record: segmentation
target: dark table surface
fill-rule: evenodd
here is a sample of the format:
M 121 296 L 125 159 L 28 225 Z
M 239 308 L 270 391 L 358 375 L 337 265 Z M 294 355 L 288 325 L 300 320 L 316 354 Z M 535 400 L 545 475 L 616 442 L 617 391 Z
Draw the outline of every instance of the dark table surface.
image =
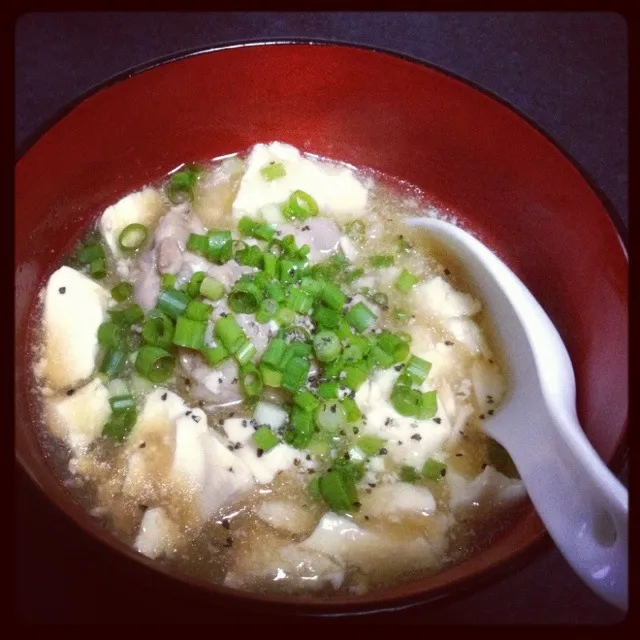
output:
M 129 68 L 178 51 L 245 39 L 299 37 L 332 39 L 377 46 L 413 55 L 465 77 L 506 99 L 538 123 L 578 161 L 628 224 L 627 96 L 627 27 L 620 15 L 603 13 L 308 13 L 215 12 L 209 13 L 83 13 L 31 14 L 21 17 L 16 26 L 15 142 L 18 147 L 69 102 L 96 85 Z M 255 614 L 244 616 L 167 593 L 161 584 L 143 594 L 121 579 L 116 562 L 48 503 L 22 472 L 16 469 L 15 500 L 14 586 L 17 614 L 22 621 L 34 623 L 153 622 L 178 623 L 296 622 Z M 623 615 L 594 596 L 573 573 L 556 549 L 549 545 L 529 565 L 500 582 L 456 601 L 357 618 L 354 622 L 387 623 L 554 623 L 607 624 L 622 620 Z

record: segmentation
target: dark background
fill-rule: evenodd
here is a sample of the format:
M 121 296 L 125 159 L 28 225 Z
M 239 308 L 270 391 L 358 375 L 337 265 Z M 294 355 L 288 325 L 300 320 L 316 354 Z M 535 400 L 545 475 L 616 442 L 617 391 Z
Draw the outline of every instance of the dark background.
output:
M 296 37 L 333 39 L 382 47 L 418 57 L 467 78 L 507 100 L 534 120 L 577 160 L 613 205 L 626 225 L 628 221 L 627 103 L 628 99 L 627 24 L 621 16 L 611 13 L 439 13 L 416 12 L 286 13 L 280 12 L 132 13 L 69 13 L 24 15 L 16 24 L 15 144 L 18 148 L 62 108 L 88 90 L 131 67 L 182 50 L 239 40 Z M 15 506 L 14 587 L 16 610 L 21 621 L 41 623 L 198 622 L 277 622 L 278 618 L 233 612 L 166 593 L 160 583 L 140 594 L 140 585 L 122 579 L 118 566 L 108 554 L 50 506 L 21 471 L 16 471 Z M 531 564 L 500 582 L 456 601 L 361 617 L 355 621 L 375 623 L 613 623 L 624 616 L 595 596 L 574 575 L 559 553 L 549 545 Z

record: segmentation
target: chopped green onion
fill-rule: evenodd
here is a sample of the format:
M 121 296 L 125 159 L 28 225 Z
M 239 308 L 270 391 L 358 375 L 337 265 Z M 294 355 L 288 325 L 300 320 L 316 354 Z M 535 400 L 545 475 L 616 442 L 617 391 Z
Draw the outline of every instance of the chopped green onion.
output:
M 332 381 L 330 382 L 324 382 L 319 385 L 317 389 L 317 392 L 320 397 L 326 400 L 333 399 L 338 397 L 339 383 L 336 381 Z
M 431 363 L 414 355 L 411 355 L 404 368 L 404 372 L 411 376 L 414 384 L 418 385 L 422 384 L 427 377 L 431 368 Z
M 147 240 L 148 234 L 148 230 L 146 226 L 138 223 L 134 223 L 126 226 L 119 235 L 118 244 L 120 249 L 124 252 L 132 252 L 141 248 Z
M 228 297 L 228 304 L 230 309 L 236 313 L 246 314 L 253 313 L 258 310 L 262 297 L 260 290 L 254 283 L 240 280 L 235 285 Z
M 161 279 L 161 289 L 163 290 L 170 289 L 174 288 L 176 284 L 177 278 L 175 274 L 164 274 Z
M 293 356 L 287 363 L 282 373 L 281 386 L 286 389 L 292 392 L 296 392 L 306 384 L 307 379 L 310 368 L 310 363 L 306 358 L 298 356 Z
M 305 292 L 309 294 L 314 297 L 318 297 L 321 293 L 326 283 L 323 281 L 308 277 L 303 277 L 300 284 L 300 288 Z
M 365 435 L 360 437 L 359 436 L 357 443 L 359 448 L 368 456 L 377 456 L 386 443 L 386 440 L 372 435 Z
M 422 394 L 420 407 L 416 415 L 419 419 L 427 420 L 433 418 L 437 412 L 437 397 L 435 391 L 429 391 Z
M 253 433 L 252 438 L 258 449 L 262 450 L 265 454 L 267 452 L 279 444 L 279 439 L 273 432 L 270 427 L 266 425 L 262 425 Z
M 175 173 L 172 175 L 169 183 L 166 188 L 166 195 L 173 204 L 179 204 L 186 200 L 191 201 L 194 199 L 195 189 L 199 176 L 202 172 L 202 168 L 195 166 L 188 166 L 183 170 Z
M 365 223 L 361 220 L 354 220 L 346 226 L 346 232 L 349 238 L 355 241 L 362 241 L 365 237 L 366 227 Z
M 354 337 L 354 335 L 351 328 L 345 319 L 341 319 L 338 325 L 335 329 L 336 333 L 341 340 L 345 340 Z
M 350 270 L 344 274 L 343 279 L 346 283 L 351 283 L 361 277 L 364 273 L 364 269 L 360 268 L 356 268 Z
M 410 348 L 407 342 L 403 340 L 399 336 L 388 331 L 384 330 L 377 336 L 376 341 L 377 345 L 384 351 L 392 357 L 395 363 L 404 361 L 409 354 Z
M 313 435 L 313 430 L 314 426 L 312 413 L 304 410 L 298 406 L 294 405 L 292 409 L 290 419 L 291 429 L 285 432 L 284 438 L 287 443 L 298 449 L 303 449 L 308 445 Z
M 346 412 L 341 403 L 337 400 L 329 400 L 321 402 L 315 411 L 315 422 L 320 430 L 330 433 L 334 433 L 340 430 L 347 422 Z
M 196 321 L 181 315 L 177 320 L 173 340 L 173 344 L 181 347 L 198 350 L 203 349 L 205 342 L 206 322 Z
M 319 433 L 314 433 L 306 448 L 312 454 L 317 457 L 323 458 L 328 456 L 331 451 L 335 439 L 325 432 Z
M 300 288 L 295 286 L 291 286 L 288 291 L 289 295 L 287 301 L 287 306 L 293 309 L 297 313 L 304 315 L 310 311 L 313 303 L 313 298 L 310 294 L 306 293 Z
M 281 372 L 274 369 L 267 365 L 261 363 L 258 368 L 264 384 L 265 386 L 274 387 L 280 387 L 281 384 L 282 374 Z
M 194 273 L 191 277 L 189 282 L 186 287 L 186 291 L 191 298 L 197 298 L 200 293 L 201 282 L 202 283 L 206 276 L 205 272 L 199 271 Z
M 113 413 L 121 413 L 125 411 L 129 411 L 135 409 L 136 407 L 135 401 L 132 395 L 127 393 L 125 394 L 114 396 L 109 399 L 110 408 Z
M 99 258 L 91 262 L 90 267 L 90 271 L 92 278 L 96 279 L 96 280 L 105 278 L 107 274 L 106 269 L 106 262 L 105 258 Z
M 156 309 L 149 312 L 147 318 L 142 327 L 142 336 L 144 341 L 148 344 L 166 349 L 169 349 L 173 343 L 174 328 L 173 324 L 168 316 L 159 310 Z
M 280 270 L 279 277 L 280 281 L 285 284 L 291 283 L 298 279 L 298 274 L 302 267 L 302 263 L 287 259 L 281 259 L 279 265 Z
M 296 190 L 291 195 L 289 199 L 282 209 L 283 215 L 289 219 L 305 219 L 317 215 L 319 210 L 317 203 L 313 197 L 307 193 L 301 190 Z
M 261 395 L 263 383 L 258 370 L 253 364 L 247 362 L 240 370 L 240 378 L 242 387 L 246 396 L 251 400 L 257 399 Z
M 303 326 L 292 326 L 284 330 L 284 336 L 288 344 L 297 343 L 311 343 L 311 337 L 308 331 Z M 298 344 L 295 352 L 299 355 L 311 355 L 313 349 L 310 344 L 304 344 L 305 349 L 300 348 L 304 345 Z
M 269 242 L 275 237 L 276 230 L 268 224 L 256 221 L 244 215 L 240 220 L 238 224 L 238 230 L 244 235 Z
M 228 351 L 221 345 L 217 345 L 213 347 L 208 347 L 206 346 L 201 349 L 201 352 L 207 363 L 209 367 L 215 367 L 222 362 L 227 359 L 230 355 Z
M 185 292 L 177 290 L 165 290 L 160 292 L 157 302 L 157 308 L 171 318 L 176 319 L 184 313 L 191 299 L 189 295 Z
M 420 392 L 405 386 L 401 386 L 395 385 L 391 392 L 390 399 L 392 405 L 399 414 L 409 417 L 415 417 L 421 409 L 423 400 Z
M 320 480 L 320 476 L 315 475 L 309 483 L 308 486 L 309 495 L 316 500 L 322 500 L 322 496 L 320 490 L 319 484 Z M 311 443 L 308 448 L 315 455 L 322 455 L 315 453 L 311 448 Z
M 263 270 L 265 274 L 268 278 L 273 278 L 276 276 L 276 272 L 278 263 L 278 258 L 271 253 L 266 252 L 262 254 L 263 264 Z
M 263 263 L 263 253 L 257 245 L 248 245 L 246 248 L 236 252 L 234 258 L 241 266 L 260 267 Z
M 281 307 L 276 315 L 276 322 L 282 327 L 287 327 L 291 325 L 295 320 L 295 313 L 293 310 L 286 307 Z
M 334 332 L 326 330 L 322 330 L 314 336 L 313 345 L 317 359 L 321 362 L 330 362 L 339 357 L 341 350 L 340 340 Z
M 386 369 L 390 367 L 395 363 L 395 359 L 389 354 L 378 346 L 374 345 L 370 351 L 369 358 L 376 366 L 381 368 Z
M 353 390 L 353 391 L 357 391 L 367 378 L 369 374 L 368 368 L 360 363 L 344 367 L 345 374 L 344 385 Z
M 352 364 L 358 362 L 363 359 L 364 355 L 362 350 L 359 345 L 355 344 L 348 344 L 344 349 L 342 355 L 345 363 L 350 363 Z
M 347 297 L 338 286 L 330 282 L 326 282 L 318 297 L 327 307 L 335 311 L 341 311 L 345 304 L 347 299 Z
M 346 316 L 347 321 L 356 331 L 361 332 L 368 328 L 376 321 L 377 317 L 370 308 L 360 301 L 349 310 Z
M 339 376 L 344 366 L 343 358 L 339 358 L 329 363 L 325 364 L 323 372 L 323 378 L 330 380 Z
M 246 364 L 251 361 L 257 350 L 255 346 L 251 341 L 247 339 L 241 346 L 236 353 L 235 357 L 239 364 L 242 365 Z
M 313 311 L 312 316 L 315 321 L 320 327 L 328 329 L 335 329 L 340 326 L 342 318 L 341 314 L 322 305 L 317 305 Z
M 137 412 L 134 410 L 130 410 L 114 414 L 107 423 L 103 426 L 102 435 L 116 441 L 122 441 L 127 437 L 134 425 L 137 419 Z
M 107 350 L 103 359 L 100 369 L 101 372 L 106 374 L 110 379 L 120 374 L 124 369 L 129 352 L 123 345 L 118 345 Z
M 356 422 L 362 418 L 362 414 L 357 405 L 355 401 L 351 398 L 347 396 L 342 400 L 342 404 L 345 411 L 346 419 L 348 423 Z
M 220 264 L 224 264 L 232 258 L 233 254 L 233 245 L 231 231 L 214 231 L 208 233 L 207 237 L 208 241 L 208 245 L 206 250 L 205 255 L 210 261 Z
M 188 305 L 186 311 L 186 317 L 191 320 L 203 322 L 209 318 L 213 310 L 211 306 L 203 302 L 196 300 L 192 300 Z
M 271 299 L 265 299 L 261 301 L 259 309 L 256 311 L 255 316 L 257 322 L 261 324 L 267 323 L 275 317 L 279 309 L 279 304 L 275 300 Z
M 286 170 L 284 164 L 281 162 L 272 162 L 267 165 L 261 168 L 260 172 L 262 176 L 265 180 L 270 181 L 286 176 Z
M 322 497 L 332 511 L 340 514 L 352 511 L 356 509 L 357 493 L 354 480 L 349 475 L 336 470 L 332 470 L 320 476 L 318 487 Z
M 205 276 L 200 285 L 200 294 L 209 299 L 216 301 L 223 297 L 225 293 L 224 285 L 215 279 L 209 276 Z
M 446 465 L 430 457 L 425 463 L 422 469 L 422 475 L 426 478 L 438 482 L 441 478 L 445 476 L 446 472 Z
M 113 321 L 106 321 L 99 326 L 97 334 L 99 344 L 108 347 L 115 347 L 123 341 L 124 337 L 124 331 L 122 325 L 114 323 Z
M 382 268 L 392 266 L 394 263 L 394 257 L 391 255 L 378 255 L 370 257 L 369 263 L 375 268 Z
M 320 403 L 318 399 L 314 394 L 309 391 L 305 390 L 300 392 L 295 395 L 293 399 L 294 403 L 301 408 L 306 411 L 312 411 L 316 409 Z
M 284 339 L 278 338 L 273 338 L 269 343 L 262 357 L 261 362 L 275 369 L 279 369 L 283 357 L 287 349 L 287 345 Z
M 408 322 L 412 319 L 413 315 L 409 312 L 402 309 L 396 309 L 393 313 L 394 318 L 400 322 L 404 323 Z
M 247 339 L 246 335 L 233 316 L 220 317 L 216 322 L 214 329 L 215 335 L 218 340 L 231 355 L 234 355 L 242 346 Z
M 401 273 L 395 282 L 395 288 L 402 293 L 408 293 L 419 280 L 420 279 L 404 268 Z
M 191 233 L 188 238 L 187 243 L 187 250 L 191 252 L 206 255 L 209 247 L 209 241 L 207 236 L 198 234 Z
M 133 285 L 127 282 L 122 282 L 114 286 L 111 290 L 111 294 L 112 298 L 118 302 L 122 302 L 130 298 L 133 293 Z
M 285 300 L 285 294 L 284 289 L 281 284 L 277 283 L 268 283 L 265 288 L 266 295 L 270 298 L 280 303 Z
M 385 293 L 378 292 L 373 295 L 371 299 L 373 303 L 380 307 L 381 309 L 386 310 L 388 309 L 388 297 Z
M 402 482 L 410 483 L 414 483 L 418 481 L 421 477 L 419 473 L 411 466 L 402 466 L 400 470 L 399 476 Z
M 77 258 L 80 263 L 85 265 L 90 264 L 97 260 L 104 259 L 105 257 L 104 247 L 98 242 L 90 244 L 88 244 L 82 247 L 77 254 Z

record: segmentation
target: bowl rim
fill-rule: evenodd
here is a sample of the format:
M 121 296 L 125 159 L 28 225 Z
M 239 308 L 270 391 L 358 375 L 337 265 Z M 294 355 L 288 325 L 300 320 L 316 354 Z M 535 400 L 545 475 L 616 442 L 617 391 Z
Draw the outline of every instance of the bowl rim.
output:
M 234 601 L 254 609 L 276 608 L 279 614 L 284 608 L 299 616 L 335 617 L 397 611 L 420 605 L 432 605 L 436 602 L 457 600 L 505 579 L 528 565 L 544 551 L 553 549 L 553 542 L 545 530 L 528 544 L 478 574 L 459 579 L 435 589 L 427 597 L 418 589 L 392 596 L 384 596 L 384 591 L 373 591 L 365 595 L 334 600 L 325 598 L 312 600 L 307 597 L 272 595 L 233 589 L 194 578 L 186 574 L 177 573 L 137 554 L 123 553 L 113 543 L 105 545 L 128 561 L 146 570 L 178 582 L 193 594 L 207 598 L 213 595 L 221 599 Z M 330 46 L 346 49 L 358 49 L 397 58 L 424 67 L 453 79 L 483 94 L 514 113 L 545 138 L 578 172 L 608 214 L 625 257 L 628 263 L 628 227 L 610 200 L 591 175 L 544 127 L 509 101 L 474 81 L 436 64 L 406 53 L 378 46 L 321 38 L 288 37 L 284 38 L 262 38 L 227 41 L 214 46 L 195 47 L 156 57 L 121 71 L 87 89 L 65 104 L 16 145 L 15 156 L 16 165 L 46 133 L 84 101 L 104 89 L 155 68 L 197 56 L 240 48 L 291 45 L 314 46 Z M 78 521 L 58 505 L 32 474 L 16 449 L 15 457 L 24 473 L 48 501 L 61 511 L 68 520 L 102 545 L 104 541 L 86 523 Z M 618 475 L 623 468 L 628 456 L 628 415 L 621 440 L 608 465 Z

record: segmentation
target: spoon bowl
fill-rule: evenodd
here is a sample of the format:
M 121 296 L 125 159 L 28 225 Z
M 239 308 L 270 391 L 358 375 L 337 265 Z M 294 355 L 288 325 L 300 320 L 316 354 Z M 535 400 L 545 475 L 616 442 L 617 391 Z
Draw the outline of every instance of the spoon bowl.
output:
M 533 504 L 558 548 L 577 574 L 593 591 L 610 603 L 626 611 L 628 604 L 628 492 L 602 461 L 587 439 L 579 423 L 576 410 L 576 385 L 571 361 L 561 338 L 547 314 L 522 282 L 498 257 L 472 235 L 453 224 L 433 218 L 407 218 L 406 225 L 422 228 L 448 248 L 459 260 L 482 295 L 485 306 L 496 327 L 509 367 L 510 390 L 499 411 L 485 422 L 485 431 L 505 448 L 513 459 Z

